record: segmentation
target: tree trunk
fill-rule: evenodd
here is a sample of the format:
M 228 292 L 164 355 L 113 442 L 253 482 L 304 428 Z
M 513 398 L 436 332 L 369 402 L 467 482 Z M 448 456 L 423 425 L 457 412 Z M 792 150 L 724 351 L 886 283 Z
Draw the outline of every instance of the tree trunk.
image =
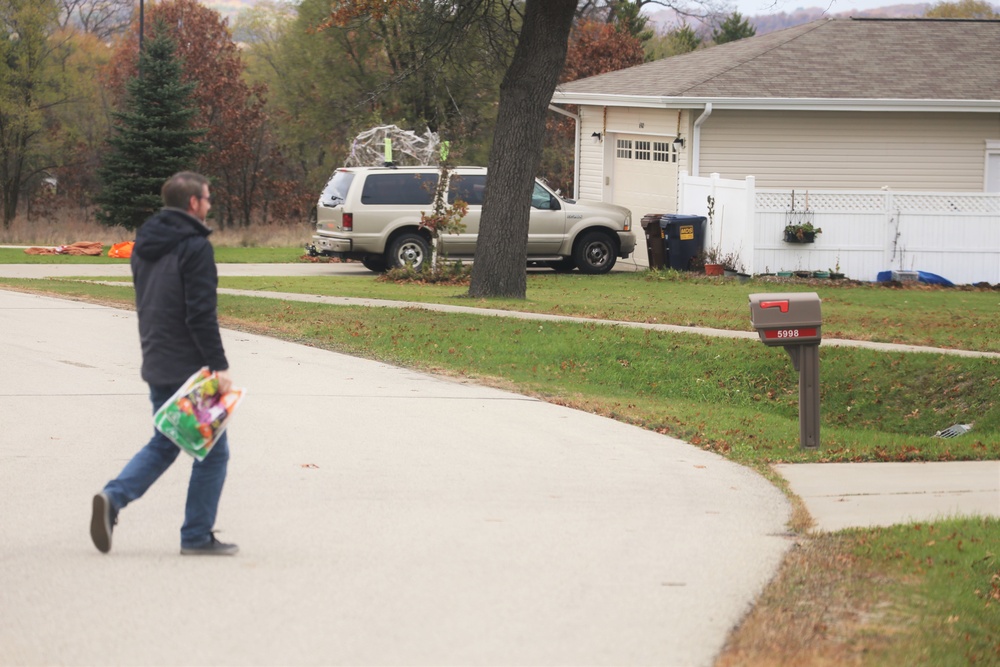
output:
M 16 215 L 20 198 L 21 178 L 23 167 L 23 157 L 27 142 L 18 137 L 18 153 L 14 156 L 5 156 L 5 163 L 3 171 L 2 183 L 3 207 L 2 215 L 3 219 L 3 226 L 5 230 L 9 228 Z
M 547 109 L 566 58 L 568 40 L 577 0 L 526 0 L 524 21 L 514 55 L 501 86 L 498 114 L 488 165 L 489 176 L 485 195 L 469 294 L 474 297 L 526 298 L 527 238 L 531 195 L 542 152 Z

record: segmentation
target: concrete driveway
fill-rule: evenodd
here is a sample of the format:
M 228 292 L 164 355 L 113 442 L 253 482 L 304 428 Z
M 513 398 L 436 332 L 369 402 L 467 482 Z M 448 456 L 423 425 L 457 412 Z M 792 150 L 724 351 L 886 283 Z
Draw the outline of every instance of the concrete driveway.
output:
M 182 558 L 177 554 L 189 463 L 182 457 L 146 496 L 122 512 L 110 555 L 97 553 L 88 536 L 90 498 L 148 438 L 151 427 L 132 312 L 0 290 L 0 524 L 3 536 L 0 546 L 0 664 L 7 665 L 376 665 L 486 664 L 491 665 L 710 665 L 726 638 L 778 567 L 790 541 L 785 533 L 790 504 L 774 486 L 745 468 L 682 442 L 614 421 L 512 394 L 289 343 L 226 330 L 224 336 L 235 379 L 249 391 L 231 429 L 232 460 L 219 518 L 220 537 L 242 547 L 236 558 Z

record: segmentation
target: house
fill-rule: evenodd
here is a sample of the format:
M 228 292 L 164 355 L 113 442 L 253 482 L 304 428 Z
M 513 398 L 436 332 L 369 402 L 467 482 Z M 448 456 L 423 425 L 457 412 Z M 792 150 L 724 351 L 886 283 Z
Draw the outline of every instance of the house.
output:
M 963 192 L 1000 192 L 1000 20 L 866 19 L 827 19 L 560 85 L 551 99 L 556 108 L 574 104 L 579 121 L 576 196 L 629 206 L 635 221 L 648 212 L 677 212 L 677 181 L 681 171 L 696 177 L 717 173 L 724 179 L 755 178 L 757 188 Z

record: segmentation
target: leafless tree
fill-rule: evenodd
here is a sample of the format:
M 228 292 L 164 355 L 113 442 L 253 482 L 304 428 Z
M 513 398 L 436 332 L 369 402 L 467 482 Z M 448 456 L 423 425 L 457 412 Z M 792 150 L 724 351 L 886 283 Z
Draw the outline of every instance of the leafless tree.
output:
M 61 7 L 60 16 L 61 27 L 74 26 L 87 33 L 91 33 L 103 40 L 107 40 L 125 31 L 132 20 L 135 10 L 135 4 L 133 0 L 58 0 Z

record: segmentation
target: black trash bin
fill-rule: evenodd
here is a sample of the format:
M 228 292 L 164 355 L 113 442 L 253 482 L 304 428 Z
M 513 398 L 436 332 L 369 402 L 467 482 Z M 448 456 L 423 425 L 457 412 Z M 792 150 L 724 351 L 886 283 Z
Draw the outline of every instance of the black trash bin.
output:
M 648 260 L 650 269 L 661 269 L 665 268 L 665 251 L 664 230 L 661 225 L 660 222 L 664 214 L 655 213 L 645 215 L 640 222 L 645 234 Z
M 667 267 L 677 270 L 694 270 L 693 262 L 704 249 L 705 241 L 705 223 L 708 219 L 702 216 L 673 214 L 667 214 L 662 217 L 660 223 L 665 239 L 667 259 Z

